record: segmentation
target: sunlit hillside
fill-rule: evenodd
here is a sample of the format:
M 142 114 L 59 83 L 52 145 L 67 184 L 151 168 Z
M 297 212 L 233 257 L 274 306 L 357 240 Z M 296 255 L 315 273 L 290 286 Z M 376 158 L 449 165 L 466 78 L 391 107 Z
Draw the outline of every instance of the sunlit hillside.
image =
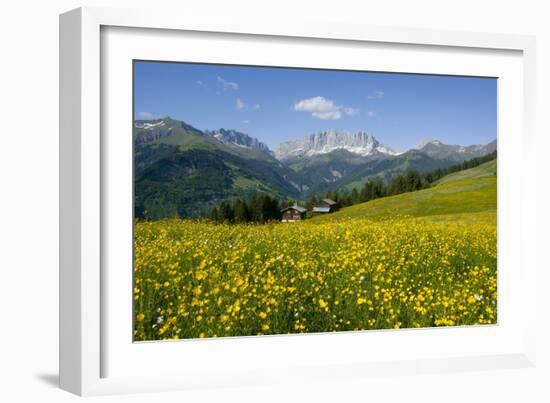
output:
M 497 190 L 496 159 L 474 168 L 454 173 L 442 178 L 439 182 L 428 189 L 391 196 L 352 206 L 330 215 L 315 217 L 315 221 L 330 221 L 356 217 L 361 218 L 377 218 L 401 216 L 409 216 L 418 217 L 453 214 L 488 213 L 496 214 L 497 200 Z
M 138 341 L 149 340 L 271 334 L 486 324 L 496 324 L 497 289 L 496 160 L 443 178 L 440 183 L 428 189 L 375 200 L 343 209 L 339 212 L 295 223 L 243 224 L 219 224 L 203 221 L 173 219 L 135 223 L 135 317 L 134 338 Z

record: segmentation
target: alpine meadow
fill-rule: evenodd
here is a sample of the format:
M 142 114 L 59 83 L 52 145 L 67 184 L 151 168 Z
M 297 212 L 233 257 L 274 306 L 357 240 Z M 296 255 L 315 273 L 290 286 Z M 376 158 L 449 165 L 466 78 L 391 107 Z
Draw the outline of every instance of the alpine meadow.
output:
M 132 123 L 134 158 L 134 341 L 455 326 L 497 324 L 497 186 L 496 79 L 486 78 L 383 73 L 134 61 L 134 119 Z

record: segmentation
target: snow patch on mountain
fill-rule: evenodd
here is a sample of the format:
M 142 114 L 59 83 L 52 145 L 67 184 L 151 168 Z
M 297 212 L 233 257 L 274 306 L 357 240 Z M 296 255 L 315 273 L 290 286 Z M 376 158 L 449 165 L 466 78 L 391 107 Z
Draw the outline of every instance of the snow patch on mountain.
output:
M 136 128 L 141 129 L 151 129 L 159 127 L 165 126 L 165 124 L 164 120 L 161 120 L 161 121 L 150 123 L 152 122 L 136 123 L 135 126 Z

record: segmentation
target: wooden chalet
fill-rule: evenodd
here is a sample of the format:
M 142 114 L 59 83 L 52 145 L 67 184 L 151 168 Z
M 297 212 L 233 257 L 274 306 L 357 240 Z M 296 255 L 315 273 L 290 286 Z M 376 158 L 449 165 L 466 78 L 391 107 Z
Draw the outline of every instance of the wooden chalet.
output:
M 294 222 L 299 221 L 304 219 L 307 210 L 303 207 L 296 204 L 292 205 L 294 206 L 290 206 L 281 210 L 282 216 L 282 222 Z
M 330 199 L 323 199 L 313 207 L 313 213 L 318 214 L 324 214 L 333 212 L 338 210 L 338 204 L 334 201 Z

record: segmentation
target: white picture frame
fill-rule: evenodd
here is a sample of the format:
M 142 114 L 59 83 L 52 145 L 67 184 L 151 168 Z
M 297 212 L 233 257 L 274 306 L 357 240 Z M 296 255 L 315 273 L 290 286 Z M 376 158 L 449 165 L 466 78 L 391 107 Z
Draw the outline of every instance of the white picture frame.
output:
M 536 270 L 534 237 L 536 224 L 534 200 L 517 189 L 534 187 L 536 175 L 522 176 L 507 168 L 505 143 L 520 142 L 520 158 L 529 166 L 534 147 L 535 38 L 527 36 L 358 26 L 324 22 L 299 24 L 263 21 L 197 19 L 155 10 L 123 10 L 96 8 L 82 8 L 60 15 L 60 381 L 62 388 L 80 395 L 89 395 L 294 381 L 308 379 L 329 379 L 384 373 L 392 375 L 425 372 L 527 367 L 535 363 L 534 324 L 530 312 L 534 313 Z M 499 295 L 499 308 L 511 313 L 495 327 L 483 328 L 426 329 L 394 332 L 352 332 L 345 334 L 270 337 L 140 344 L 139 352 L 131 342 L 131 332 L 125 333 L 123 314 L 128 312 L 127 305 L 112 295 L 118 284 L 127 286 L 128 275 L 113 277 L 106 267 L 110 265 L 106 232 L 111 240 L 128 231 L 124 221 L 113 219 L 111 202 L 125 198 L 112 195 L 132 170 L 128 166 L 120 168 L 116 176 L 109 161 L 109 147 L 125 147 L 112 141 L 112 131 L 120 123 L 111 121 L 108 105 L 127 111 L 127 101 L 117 102 L 128 88 L 123 76 L 124 62 L 111 66 L 103 58 L 167 58 L 173 60 L 171 48 L 189 32 L 195 39 L 215 35 L 213 41 L 248 40 L 291 51 L 292 43 L 299 44 L 302 49 L 315 43 L 338 52 L 340 48 L 350 47 L 362 53 L 362 46 L 382 48 L 393 46 L 396 50 L 391 62 L 398 71 L 399 52 L 421 52 L 435 66 L 429 71 L 435 74 L 478 74 L 502 71 L 504 93 L 510 102 L 499 102 L 499 112 L 507 112 L 499 123 L 500 130 L 517 129 L 517 137 L 499 140 L 499 264 L 519 267 L 517 272 L 509 270 Z M 352 357 L 349 347 L 372 343 L 394 343 L 394 354 L 368 359 L 359 354 Z M 154 374 L 132 370 L 140 359 L 149 368 L 160 363 L 168 370 Z M 274 63 L 260 51 L 245 59 L 251 64 Z M 189 359 L 185 364 L 169 362 L 171 355 L 181 353 L 183 346 Z M 411 62 L 400 70 L 404 72 L 424 72 L 425 66 Z M 153 33 L 156 43 L 165 43 L 155 56 L 147 39 Z M 277 360 L 277 356 L 285 358 L 284 351 L 301 351 L 296 360 Z M 138 32 L 143 35 L 139 47 L 125 46 Z M 197 57 L 213 62 L 227 61 L 228 55 Z M 471 66 L 459 63 L 462 53 L 473 54 Z M 500 171 L 516 177 L 513 186 L 502 181 Z M 521 297 L 522 316 L 508 296 Z M 460 348 L 458 340 L 469 340 L 479 348 Z M 263 367 L 253 359 L 271 350 Z M 391 64 L 380 63 L 370 68 L 391 71 Z M 336 346 L 348 346 L 347 352 L 332 354 Z M 410 346 L 420 346 L 418 354 L 409 354 Z M 114 35 L 107 43 L 104 34 L 110 32 Z M 509 309 L 500 302 L 501 297 L 510 303 Z M 430 345 L 441 347 L 430 355 Z M 204 362 L 217 365 L 197 365 L 202 356 Z M 446 349 L 445 343 L 457 345 Z M 494 349 L 487 348 L 493 339 Z M 443 54 L 439 60 L 433 52 Z

